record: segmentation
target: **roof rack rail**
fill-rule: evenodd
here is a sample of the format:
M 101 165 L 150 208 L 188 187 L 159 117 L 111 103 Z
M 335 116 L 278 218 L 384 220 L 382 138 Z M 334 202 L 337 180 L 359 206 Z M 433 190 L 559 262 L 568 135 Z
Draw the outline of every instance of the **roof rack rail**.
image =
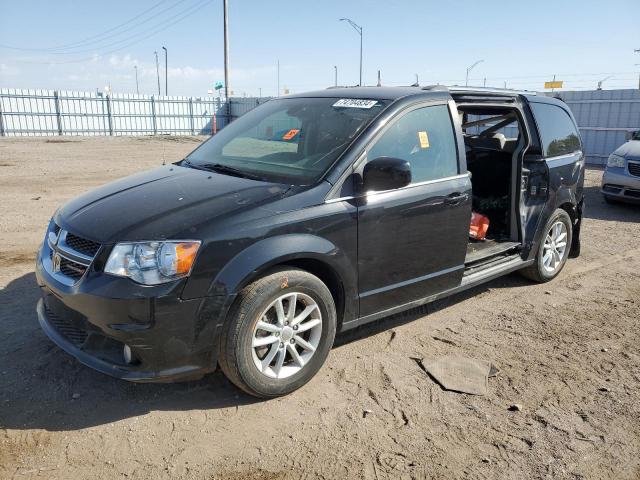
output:
M 437 91 L 449 91 L 449 87 L 445 85 L 437 84 L 432 84 L 434 85 L 430 85 L 422 87 L 421 88 L 422 90 Z
M 488 87 L 479 87 L 457 86 L 452 86 L 448 87 L 449 92 L 456 93 L 469 94 L 471 95 L 476 94 L 480 95 L 485 94 L 516 95 L 536 95 L 536 91 L 520 90 L 511 89 Z

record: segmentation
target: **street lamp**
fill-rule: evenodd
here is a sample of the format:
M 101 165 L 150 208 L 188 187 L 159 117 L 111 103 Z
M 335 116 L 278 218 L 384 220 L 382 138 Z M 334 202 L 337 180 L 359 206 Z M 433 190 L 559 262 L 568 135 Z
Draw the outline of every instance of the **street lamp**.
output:
M 466 75 L 465 86 L 468 86 L 469 74 L 473 68 L 474 68 L 479 64 L 485 61 L 483 60 L 479 60 L 477 61 L 468 67 L 467 67 L 466 71 Z
M 362 56 L 363 34 L 363 28 L 348 18 L 341 18 L 340 21 L 347 21 L 356 31 L 360 36 L 360 67 L 359 86 L 362 86 L 362 62 L 363 54 Z
M 138 69 L 137 65 L 134 65 L 135 72 L 136 86 L 136 93 L 139 94 L 138 74 Z
M 608 76 L 603 79 L 599 81 L 598 80 L 597 90 L 602 90 L 602 84 L 607 80 L 611 78 L 612 78 L 612 76 Z
M 158 55 L 157 51 L 154 51 L 156 64 L 157 82 L 158 96 L 160 96 L 160 87 L 159 70 Z
M 334 80 L 334 86 L 337 87 L 338 83 L 337 84 L 338 74 L 337 66 L 334 66 L 334 75 L 335 73 Z
M 164 45 L 162 48 L 164 50 L 165 56 L 165 95 L 168 96 L 168 53 L 167 49 Z

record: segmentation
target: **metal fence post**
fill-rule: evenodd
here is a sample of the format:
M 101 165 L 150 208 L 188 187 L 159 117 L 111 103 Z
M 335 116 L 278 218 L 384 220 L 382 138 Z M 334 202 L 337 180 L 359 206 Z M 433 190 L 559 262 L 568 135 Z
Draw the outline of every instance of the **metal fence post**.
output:
M 108 124 L 109 134 L 111 136 L 113 136 L 113 122 L 112 115 L 111 102 L 111 98 L 109 94 L 108 93 L 106 97 L 107 113 Z
M 155 98 L 152 94 L 151 99 L 152 120 L 153 130 L 153 134 L 157 136 L 157 123 L 156 119 L 155 102 Z
M 193 97 L 189 97 L 189 111 L 190 123 L 191 135 L 195 135 L 194 125 L 193 108 Z
M 2 96 L 0 93 L 0 136 L 5 136 L 5 130 L 3 117 L 2 108 Z
M 63 129 L 61 117 L 60 104 L 59 97 L 59 93 L 58 91 L 54 91 L 54 102 L 58 133 L 61 137 L 63 134 Z

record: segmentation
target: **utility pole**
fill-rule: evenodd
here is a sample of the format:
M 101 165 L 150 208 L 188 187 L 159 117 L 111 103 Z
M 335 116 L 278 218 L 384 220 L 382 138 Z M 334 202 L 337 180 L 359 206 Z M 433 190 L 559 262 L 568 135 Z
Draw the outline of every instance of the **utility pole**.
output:
M 281 96 L 280 95 L 280 63 L 278 58 L 277 63 L 277 97 Z
M 168 96 L 168 53 L 167 49 L 164 45 L 162 48 L 164 50 L 165 56 L 165 95 Z
M 154 51 L 156 64 L 157 82 L 158 97 L 162 93 L 160 92 L 160 88 L 159 69 L 158 55 L 157 51 Z
M 362 72 L 363 66 L 362 68 L 363 58 L 363 28 L 348 18 L 341 18 L 340 21 L 347 21 L 356 31 L 360 36 L 360 67 L 359 82 L 358 86 L 362 86 Z
M 465 86 L 468 86 L 469 74 L 473 68 L 474 68 L 480 63 L 484 62 L 484 60 L 479 60 L 477 61 L 468 67 L 467 67 L 466 71 L 466 75 Z
M 137 65 L 134 65 L 135 72 L 136 88 L 136 93 L 139 94 L 139 90 L 138 75 L 138 69 Z
M 338 83 L 337 78 L 338 80 L 338 73 L 337 66 L 334 66 L 334 86 L 337 87 Z
M 379 69 L 377 72 L 377 86 L 380 87 L 381 87 L 381 72 Z
M 228 103 L 230 90 L 229 85 L 229 52 L 228 29 L 228 0 L 223 0 L 224 33 L 224 80 L 225 98 Z
M 639 72 L 638 83 L 638 88 L 640 91 L 640 74 Z M 636 53 L 640 53 L 640 49 L 634 49 L 635 54 Z M 640 64 L 635 64 L 635 66 L 640 66 Z

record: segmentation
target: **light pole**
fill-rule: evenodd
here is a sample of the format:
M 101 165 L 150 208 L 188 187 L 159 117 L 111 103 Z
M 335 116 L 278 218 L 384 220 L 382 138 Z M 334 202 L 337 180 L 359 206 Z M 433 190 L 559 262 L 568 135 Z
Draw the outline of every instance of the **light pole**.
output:
M 154 51 L 156 64 L 157 82 L 158 96 L 160 96 L 161 92 L 160 93 L 160 88 L 159 69 L 158 55 L 157 51 Z
M 334 66 L 334 86 L 337 87 L 338 83 L 338 71 L 337 66 Z
M 363 48 L 363 28 L 348 18 L 341 18 L 340 21 L 347 21 L 356 31 L 360 36 L 360 63 L 359 86 L 362 86 L 362 70 Z
M 229 95 L 229 51 L 228 28 L 228 0 L 223 0 L 223 7 L 224 39 L 224 79 L 225 99 L 228 103 Z
M 138 69 L 137 65 L 134 65 L 135 72 L 136 86 L 136 93 L 139 94 L 138 74 Z
M 612 76 L 608 76 L 603 79 L 599 81 L 598 82 L 597 86 L 597 90 L 602 90 L 602 84 L 607 80 L 611 78 L 612 78 Z
M 485 61 L 483 60 L 479 60 L 477 61 L 468 67 L 467 67 L 466 71 L 466 75 L 465 86 L 468 86 L 469 74 L 473 68 L 474 68 L 479 64 Z
M 168 53 L 167 49 L 164 45 L 162 48 L 164 50 L 165 56 L 165 95 L 168 96 Z

